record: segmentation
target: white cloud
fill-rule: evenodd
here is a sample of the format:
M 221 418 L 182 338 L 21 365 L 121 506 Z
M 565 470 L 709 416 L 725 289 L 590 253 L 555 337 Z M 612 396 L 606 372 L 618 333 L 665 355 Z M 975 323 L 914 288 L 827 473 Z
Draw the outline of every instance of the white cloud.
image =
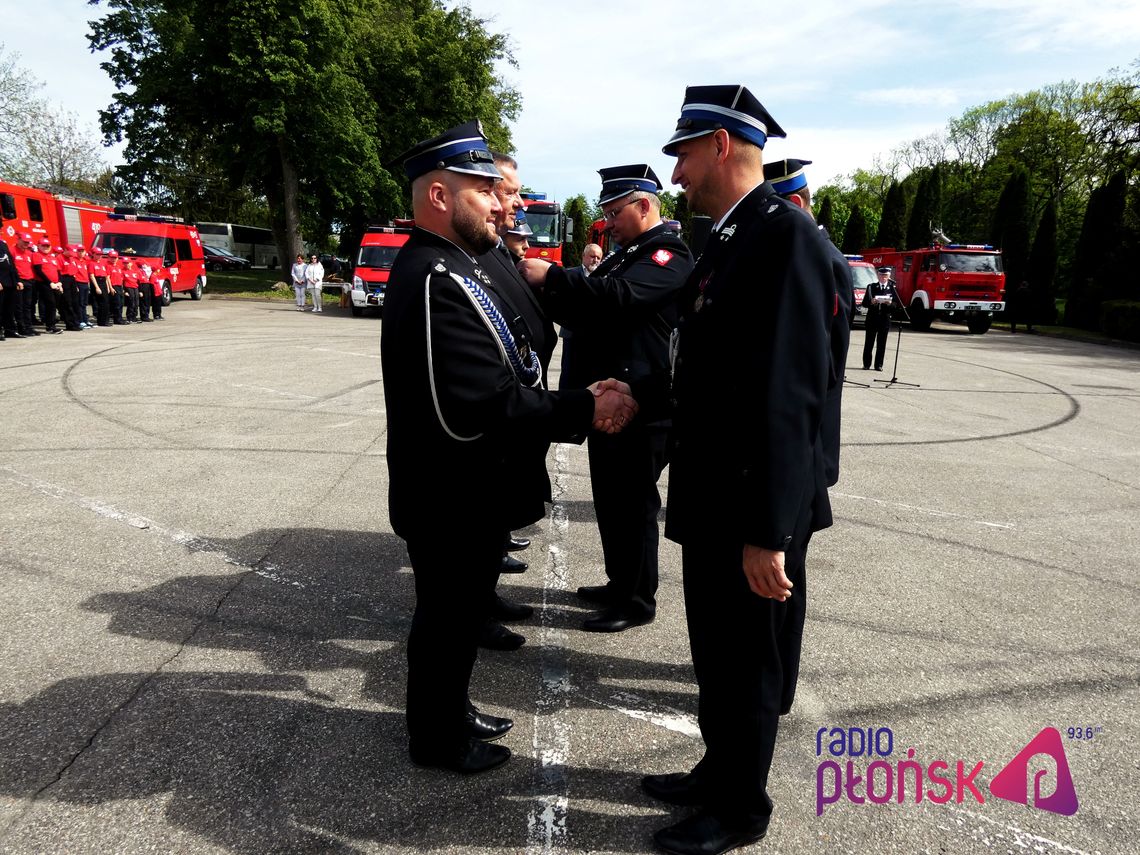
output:
M 913 106 L 931 106 L 951 108 L 961 104 L 960 94 L 955 90 L 948 88 L 926 87 L 898 87 L 894 88 L 872 90 L 856 95 L 856 102 L 871 105 L 888 105 L 908 107 Z

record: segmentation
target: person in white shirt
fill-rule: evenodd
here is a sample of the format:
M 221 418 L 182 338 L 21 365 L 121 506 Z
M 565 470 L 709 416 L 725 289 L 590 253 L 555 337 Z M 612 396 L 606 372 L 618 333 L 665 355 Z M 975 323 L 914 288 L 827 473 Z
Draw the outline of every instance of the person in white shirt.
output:
M 295 293 L 296 307 L 296 311 L 303 311 L 305 306 L 305 298 L 307 283 L 305 274 L 306 266 L 303 255 L 299 253 L 296 257 L 296 260 L 291 269 L 291 277 Z
M 316 254 L 313 254 L 304 272 L 305 281 L 312 292 L 313 312 L 322 312 L 322 301 L 321 294 L 323 283 L 324 269 Z

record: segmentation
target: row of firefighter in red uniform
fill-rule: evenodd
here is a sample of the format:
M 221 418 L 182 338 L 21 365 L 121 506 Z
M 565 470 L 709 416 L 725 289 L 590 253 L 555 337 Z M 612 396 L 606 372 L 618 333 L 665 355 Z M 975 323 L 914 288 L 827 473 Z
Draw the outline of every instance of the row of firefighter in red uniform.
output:
M 60 319 L 68 331 L 79 331 L 96 326 L 104 327 L 162 320 L 163 283 L 177 277 L 177 269 L 153 268 L 146 264 L 138 264 L 129 256 L 120 257 L 115 250 L 89 249 L 79 245 L 55 246 L 45 237 L 37 244 L 31 234 L 18 235 L 15 251 L 10 254 L 16 281 L 15 291 L 5 287 L 0 312 L 4 336 L 18 338 L 38 335 L 35 314 L 48 333 L 58 334 Z

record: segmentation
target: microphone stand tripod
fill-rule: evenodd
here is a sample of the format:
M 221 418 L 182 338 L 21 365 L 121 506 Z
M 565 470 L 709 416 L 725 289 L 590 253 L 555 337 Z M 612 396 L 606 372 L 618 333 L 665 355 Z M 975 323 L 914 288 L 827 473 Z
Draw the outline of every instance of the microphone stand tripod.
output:
M 898 333 L 892 378 L 889 380 L 874 380 L 873 382 L 885 383 L 883 390 L 888 389 L 896 385 L 917 388 L 921 388 L 920 384 L 903 382 L 897 379 L 897 371 L 899 356 L 901 345 L 901 337 L 902 327 L 900 320 L 897 327 Z M 909 322 L 909 315 L 903 306 L 903 312 Z

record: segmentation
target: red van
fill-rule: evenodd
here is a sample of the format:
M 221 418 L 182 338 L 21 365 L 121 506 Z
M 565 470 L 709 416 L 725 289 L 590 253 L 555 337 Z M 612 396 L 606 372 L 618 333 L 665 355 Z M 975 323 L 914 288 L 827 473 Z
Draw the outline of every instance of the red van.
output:
M 398 219 L 395 226 L 369 226 L 361 241 L 352 278 L 351 299 L 353 316 L 362 316 L 366 307 L 374 307 L 382 311 L 389 274 L 399 250 L 409 239 L 415 221 Z
M 115 249 L 121 257 L 133 258 L 138 263 L 146 262 L 153 268 L 162 268 L 170 271 L 170 277 L 162 283 L 164 306 L 169 304 L 174 293 L 187 292 L 192 300 L 200 300 L 206 285 L 206 277 L 203 247 L 197 228 L 177 218 L 166 216 L 126 214 L 110 214 L 103 224 L 92 245 L 104 250 Z

